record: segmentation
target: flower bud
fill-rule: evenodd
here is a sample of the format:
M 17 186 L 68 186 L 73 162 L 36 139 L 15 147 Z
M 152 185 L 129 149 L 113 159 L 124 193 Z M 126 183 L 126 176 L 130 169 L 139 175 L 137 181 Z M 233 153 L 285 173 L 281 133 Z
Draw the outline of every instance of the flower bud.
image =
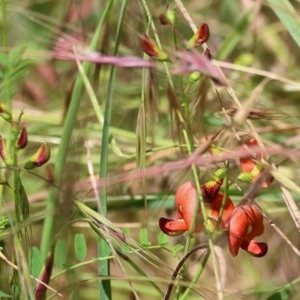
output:
M 176 20 L 176 15 L 175 11 L 171 9 L 167 9 L 167 10 L 165 14 L 160 14 L 159 17 L 160 23 L 163 25 L 174 25 Z
M 143 51 L 151 57 L 161 61 L 165 61 L 169 58 L 168 54 L 161 49 L 145 34 L 144 34 L 141 39 L 141 46 Z
M 28 170 L 41 166 L 47 162 L 50 158 L 50 147 L 48 146 L 49 145 L 45 143 L 43 144 L 42 144 L 35 154 L 32 156 L 30 160 L 26 162 L 24 168 Z
M 0 103 L 0 116 L 5 120 L 9 122 L 11 122 L 12 118 L 11 113 L 6 109 L 4 104 L 2 103 Z
M 190 39 L 187 44 L 187 49 L 190 49 L 194 47 L 202 44 L 206 42 L 209 38 L 210 33 L 208 25 L 205 23 L 203 23 L 198 30 Z
M 27 131 L 26 127 L 23 126 L 21 129 L 18 140 L 17 139 L 16 147 L 19 149 L 23 149 L 27 146 L 28 138 Z
M 251 173 L 245 172 L 240 173 L 237 177 L 237 180 L 248 183 L 252 182 L 252 181 L 254 177 Z
M 4 162 L 6 159 L 6 151 L 5 144 L 4 140 L 2 136 L 0 136 L 0 155 Z
M 200 79 L 201 73 L 197 71 L 192 72 L 189 76 L 189 82 L 194 83 L 198 81 Z

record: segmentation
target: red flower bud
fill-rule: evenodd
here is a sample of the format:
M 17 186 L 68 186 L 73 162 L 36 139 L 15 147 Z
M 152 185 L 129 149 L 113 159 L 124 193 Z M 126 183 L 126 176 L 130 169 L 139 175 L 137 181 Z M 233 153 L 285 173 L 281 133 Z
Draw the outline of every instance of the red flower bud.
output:
M 187 44 L 187 48 L 189 49 L 204 43 L 209 39 L 210 32 L 209 30 L 209 26 L 205 23 L 203 23 L 199 28 L 198 30 L 191 38 L 188 42 Z
M 4 162 L 6 158 L 6 152 L 5 143 L 3 138 L 0 134 L 0 155 L 3 160 Z
M 141 46 L 144 52 L 148 54 L 151 57 L 155 58 L 159 60 L 164 61 L 168 59 L 168 54 L 161 49 L 145 34 L 141 37 Z
M 219 192 L 221 186 L 223 182 L 223 179 L 218 179 L 220 180 L 212 180 L 201 186 L 201 193 L 202 191 L 203 200 L 206 202 L 210 202 L 214 200 Z
M 22 149 L 26 147 L 27 146 L 28 138 L 27 131 L 26 127 L 22 127 L 20 132 L 19 137 L 17 141 L 17 145 L 16 145 L 18 149 Z
M 244 204 L 239 206 L 234 209 L 229 221 L 228 236 L 229 245 L 229 249 L 232 255 L 235 256 L 237 255 L 240 247 L 247 251 L 252 255 L 261 256 L 265 255 L 267 251 L 267 248 L 265 244 L 261 244 L 251 240 L 255 237 L 262 234 L 264 230 L 263 217 L 258 207 L 254 204 Z
M 167 9 L 167 10 L 165 14 L 160 14 L 159 17 L 160 23 L 163 25 L 174 25 L 176 20 L 176 15 L 175 11 L 171 9 Z
M 44 143 L 44 145 L 43 143 L 34 155 L 33 155 L 29 161 L 27 161 L 24 167 L 24 168 L 28 170 L 41 166 L 47 162 L 50 158 L 50 148 L 48 144 Z

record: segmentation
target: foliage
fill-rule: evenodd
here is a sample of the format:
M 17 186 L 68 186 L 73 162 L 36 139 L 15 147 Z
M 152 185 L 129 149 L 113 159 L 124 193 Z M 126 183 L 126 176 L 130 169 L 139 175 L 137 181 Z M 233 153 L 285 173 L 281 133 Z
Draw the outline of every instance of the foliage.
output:
M 299 120 L 299 32 L 298 3 L 286 0 L 242 1 L 235 0 L 215 1 L 141 1 L 31 1 L 20 4 L 1 0 L 0 105 L 0 297 L 19 299 L 191 299 L 296 299 L 299 292 L 300 243 Z

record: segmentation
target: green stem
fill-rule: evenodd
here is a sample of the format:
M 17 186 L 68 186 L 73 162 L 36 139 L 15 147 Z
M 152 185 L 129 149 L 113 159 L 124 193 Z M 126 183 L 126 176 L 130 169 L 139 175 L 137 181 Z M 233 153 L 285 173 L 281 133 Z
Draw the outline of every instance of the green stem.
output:
M 2 16 L 2 46 L 5 50 L 6 52 L 7 48 L 7 34 L 6 17 L 6 0 L 2 0 L 1 2 Z
M 203 259 L 197 272 L 193 278 L 191 283 L 184 292 L 180 298 L 180 300 L 185 300 L 194 286 L 198 281 L 202 274 L 205 268 L 209 258 L 210 254 L 210 250 L 208 250 L 203 258 Z
M 113 66 L 111 66 L 108 84 L 108 88 L 105 106 L 104 123 L 102 134 L 102 144 L 100 160 L 100 179 L 106 180 L 108 173 L 108 158 L 110 135 L 110 127 L 112 106 L 114 89 L 115 78 L 116 68 Z M 116 33 L 116 42 L 114 51 L 114 55 L 117 55 L 119 48 L 120 38 L 122 26 L 123 19 L 125 11 L 126 4 L 126 0 L 123 0 L 120 10 L 119 18 Z M 100 193 L 100 205 L 98 205 L 98 212 L 105 216 L 106 216 L 107 212 L 107 192 L 105 184 L 104 186 L 101 186 Z M 109 280 L 102 280 L 100 283 L 100 299 L 111 299 L 111 286 Z M 106 241 L 100 238 L 98 246 L 98 252 L 100 257 L 108 257 L 110 254 L 110 248 Z M 100 277 L 105 277 L 109 276 L 110 272 L 109 260 L 104 260 L 99 262 L 98 273 Z M 110 1 L 111 5 L 114 1 Z
M 84 84 L 81 76 L 78 76 L 75 83 L 69 108 L 65 119 L 61 142 L 59 146 L 54 171 L 55 184 L 50 189 L 46 207 L 46 215 L 43 230 L 41 244 L 41 254 L 43 259 L 45 260 L 53 240 L 55 220 L 55 209 L 57 205 L 59 196 L 59 191 L 56 187 L 61 185 L 62 177 L 65 165 L 68 148 L 77 114 L 77 113 L 84 88 Z M 107 3 L 94 34 L 91 42 L 89 46 L 91 50 L 95 50 L 97 45 L 101 30 L 104 22 L 112 5 L 113 1 L 112 0 Z M 92 65 L 89 63 L 83 63 L 84 73 L 89 74 Z

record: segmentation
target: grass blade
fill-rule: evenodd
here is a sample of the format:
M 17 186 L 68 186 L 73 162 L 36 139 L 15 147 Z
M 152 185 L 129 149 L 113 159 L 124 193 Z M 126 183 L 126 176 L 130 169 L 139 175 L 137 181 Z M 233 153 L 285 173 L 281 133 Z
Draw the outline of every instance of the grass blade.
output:
M 292 37 L 298 46 L 299 48 L 300 46 L 300 22 L 299 17 L 291 3 L 287 0 L 268 0 L 269 5 Z

